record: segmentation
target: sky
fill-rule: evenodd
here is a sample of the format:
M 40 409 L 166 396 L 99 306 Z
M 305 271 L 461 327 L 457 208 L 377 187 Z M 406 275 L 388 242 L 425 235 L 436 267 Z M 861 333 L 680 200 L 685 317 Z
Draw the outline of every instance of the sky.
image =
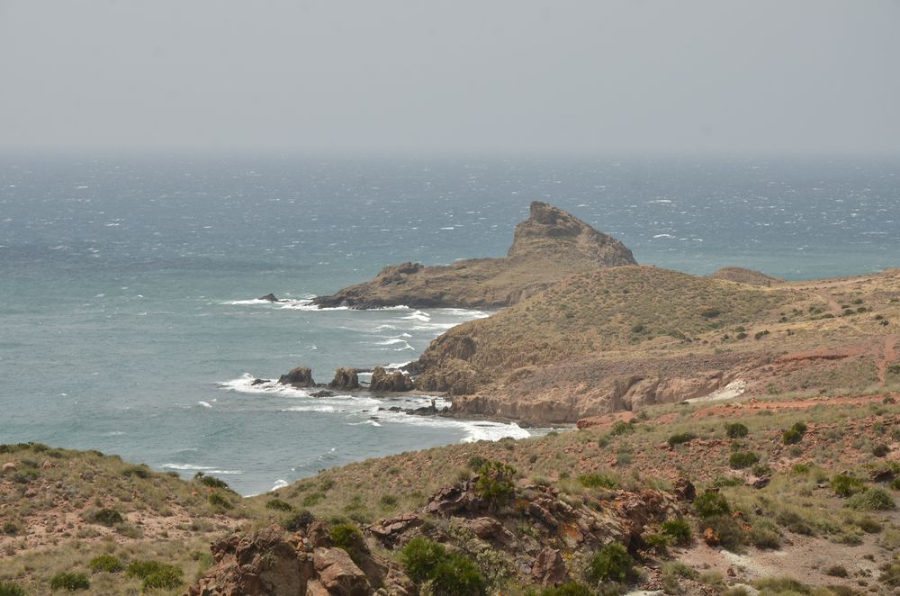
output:
M 333 152 L 744 153 L 900 153 L 900 0 L 546 0 L 291 0 L 0 0 L 0 149 L 88 149 L 288 150 Z

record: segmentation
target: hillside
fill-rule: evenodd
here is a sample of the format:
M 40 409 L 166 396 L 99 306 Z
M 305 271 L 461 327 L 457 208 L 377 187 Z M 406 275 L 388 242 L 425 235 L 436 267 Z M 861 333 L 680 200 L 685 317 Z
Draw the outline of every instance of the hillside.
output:
M 493 316 L 456 327 L 435 340 L 413 367 L 418 390 L 448 392 L 455 396 L 454 410 L 464 415 L 481 414 L 539 423 L 572 422 L 587 416 L 688 399 L 713 398 L 728 388 L 761 396 L 779 391 L 860 390 L 887 383 L 886 367 L 897 360 L 895 326 L 900 318 L 900 276 L 896 270 L 867 277 L 762 287 L 698 277 L 657 268 L 632 266 L 606 269 L 575 275 Z
M 606 267 L 635 264 L 632 253 L 620 242 L 600 232 L 568 213 L 545 203 L 533 202 L 530 207 L 530 217 L 516 226 L 513 243 L 505 258 L 463 260 L 450 265 L 426 267 L 417 263 L 408 263 L 384 268 L 373 280 L 346 288 L 333 295 L 316 297 L 313 302 L 321 307 L 349 306 L 353 308 L 369 308 L 404 305 L 416 308 L 452 307 L 461 308 L 497 308 L 507 306 L 539 291 L 570 274 Z
M 720 404 L 647 406 L 640 415 L 611 415 L 579 430 L 523 440 L 453 445 L 365 461 L 322 472 L 270 493 L 240 500 L 212 479 L 187 481 L 92 452 L 74 452 L 37 445 L 0 445 L 0 499 L 7 538 L 0 553 L 0 592 L 6 594 L 50 594 L 53 579 L 69 572 L 90 594 L 322 594 L 381 594 L 413 596 L 439 584 L 449 596 L 500 594 L 547 596 L 620 594 L 630 589 L 659 590 L 666 594 L 741 595 L 815 594 L 822 596 L 894 593 L 900 573 L 900 517 L 895 502 L 900 490 L 900 410 L 896 394 L 878 393 L 848 397 L 739 399 Z M 440 574 L 416 566 L 442 549 L 455 554 Z M 105 525 L 95 515 L 102 509 L 119 512 L 124 521 Z M 601 563 L 613 559 L 620 575 Z M 68 516 L 48 526 L 57 511 Z M 224 496 L 230 507 L 210 495 Z

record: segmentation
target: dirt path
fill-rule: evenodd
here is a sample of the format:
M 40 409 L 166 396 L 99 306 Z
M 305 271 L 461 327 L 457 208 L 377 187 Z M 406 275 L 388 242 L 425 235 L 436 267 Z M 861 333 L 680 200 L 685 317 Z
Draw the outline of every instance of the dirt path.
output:
M 820 289 L 816 294 L 825 301 L 828 305 L 833 315 L 837 317 L 842 315 L 842 310 L 840 306 L 828 292 L 824 289 Z
M 886 386 L 887 371 L 890 364 L 900 358 L 897 350 L 898 338 L 897 334 L 885 337 L 883 345 L 883 354 L 882 359 L 876 362 L 878 370 L 878 377 L 882 386 Z

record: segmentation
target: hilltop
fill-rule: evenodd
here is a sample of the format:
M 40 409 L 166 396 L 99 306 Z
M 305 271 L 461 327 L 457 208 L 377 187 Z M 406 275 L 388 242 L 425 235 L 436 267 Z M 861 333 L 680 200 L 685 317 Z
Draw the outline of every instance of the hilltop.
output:
M 900 273 L 896 270 L 864 277 L 767 286 L 751 285 L 695 276 L 648 266 L 626 266 L 573 275 L 493 316 L 457 326 L 435 340 L 411 369 L 417 373 L 416 388 L 426 391 L 445 391 L 454 396 L 454 411 L 461 415 L 490 415 L 540 424 L 566 422 L 620 410 L 637 410 L 649 404 L 678 402 L 687 399 L 717 399 L 735 392 L 758 396 L 789 392 L 807 393 L 865 390 L 898 382 L 887 373 L 898 359 L 896 326 L 900 320 Z
M 619 241 L 596 230 L 571 214 L 545 203 L 533 202 L 530 206 L 530 217 L 516 226 L 513 243 L 506 257 L 464 260 L 445 266 L 424 266 L 415 262 L 386 267 L 373 280 L 343 289 L 333 295 L 316 297 L 313 302 L 321 307 L 348 306 L 354 308 L 370 308 L 403 305 L 415 308 L 498 308 L 513 304 L 572 274 L 607 267 L 636 264 L 632 252 Z

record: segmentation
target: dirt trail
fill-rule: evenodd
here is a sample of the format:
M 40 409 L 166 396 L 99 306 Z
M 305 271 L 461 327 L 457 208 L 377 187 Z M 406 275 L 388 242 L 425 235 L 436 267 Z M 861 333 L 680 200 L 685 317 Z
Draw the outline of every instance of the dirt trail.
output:
M 878 375 L 879 380 L 882 386 L 886 385 L 887 371 L 890 364 L 900 358 L 897 350 L 898 338 L 897 334 L 885 337 L 883 345 L 883 355 L 881 360 L 877 361 Z
M 842 315 L 842 310 L 840 306 L 836 300 L 824 289 L 820 289 L 816 294 L 823 299 L 828 305 L 831 310 L 832 314 L 837 317 Z

